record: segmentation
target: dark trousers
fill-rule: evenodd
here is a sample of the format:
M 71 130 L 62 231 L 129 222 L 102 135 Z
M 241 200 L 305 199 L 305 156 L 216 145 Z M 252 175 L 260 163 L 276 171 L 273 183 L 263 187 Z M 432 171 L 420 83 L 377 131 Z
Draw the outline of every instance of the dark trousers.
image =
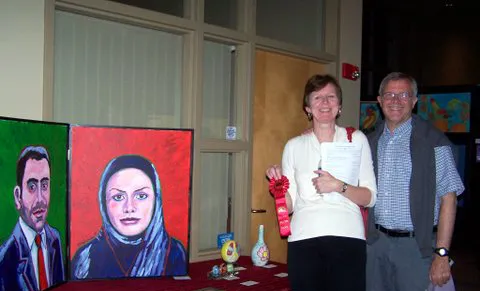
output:
M 415 238 L 403 237 L 389 237 L 383 233 L 379 233 L 379 239 L 367 247 L 368 256 L 367 263 L 367 285 L 369 291 L 422 291 L 426 290 L 429 283 L 429 272 L 432 261 L 432 256 L 426 257 L 422 257 Z M 432 241 L 432 246 L 436 240 L 435 235 Z
M 364 240 L 350 238 L 331 236 L 325 236 L 288 243 L 288 273 L 292 291 L 365 291 L 366 279 L 366 244 Z

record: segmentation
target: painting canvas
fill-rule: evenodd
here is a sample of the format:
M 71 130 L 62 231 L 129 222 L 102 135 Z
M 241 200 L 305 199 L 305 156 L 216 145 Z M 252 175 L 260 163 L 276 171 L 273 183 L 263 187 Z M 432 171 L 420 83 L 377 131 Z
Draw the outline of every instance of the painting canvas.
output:
M 193 131 L 187 130 L 71 126 L 70 137 L 71 152 L 70 175 L 70 257 L 71 261 L 70 274 L 72 280 L 132 277 L 149 277 L 187 275 L 190 195 Z
M 427 120 L 429 120 L 438 128 L 444 132 L 449 132 L 466 133 L 470 132 L 470 115 L 471 93 L 467 92 L 463 93 L 430 94 L 419 95 L 418 102 L 418 115 Z
M 67 204 L 67 165 L 68 125 L 6 118 L 0 118 L 0 194 L 0 220 L 2 224 L 0 231 L 0 240 L 2 245 L 0 251 L 0 290 L 17 291 L 40 290 L 57 285 L 66 281 Z
M 476 144 L 476 161 L 477 163 L 480 162 L 480 144 Z
M 378 122 L 378 121 L 382 120 L 381 110 L 379 105 L 377 101 L 362 101 L 360 104 L 360 115 L 359 128 L 366 134 L 374 131 Z

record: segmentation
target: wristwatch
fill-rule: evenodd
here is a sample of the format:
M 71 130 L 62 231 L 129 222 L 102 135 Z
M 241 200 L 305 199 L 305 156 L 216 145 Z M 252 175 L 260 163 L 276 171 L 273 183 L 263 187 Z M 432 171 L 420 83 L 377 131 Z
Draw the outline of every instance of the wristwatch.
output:
M 345 193 L 348 187 L 348 184 L 344 182 L 341 189 L 341 193 Z
M 444 248 L 445 247 L 439 247 L 441 248 L 436 248 L 434 249 L 434 253 L 441 257 L 449 256 L 449 253 L 448 249 Z

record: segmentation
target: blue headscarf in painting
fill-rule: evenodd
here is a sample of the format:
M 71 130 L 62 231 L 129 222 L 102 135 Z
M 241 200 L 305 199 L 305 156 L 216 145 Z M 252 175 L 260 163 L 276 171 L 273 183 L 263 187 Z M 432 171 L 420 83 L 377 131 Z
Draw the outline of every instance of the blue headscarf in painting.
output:
M 162 274 L 164 270 L 169 237 L 164 226 L 164 222 L 162 204 L 162 195 L 160 181 L 154 165 L 149 161 L 143 157 L 136 155 L 124 155 L 113 159 L 107 165 L 101 178 L 98 194 L 101 215 L 103 222 L 103 229 L 111 240 L 113 247 L 121 249 L 122 244 L 127 245 L 142 245 L 141 249 L 130 272 L 130 276 L 134 277 L 153 276 L 158 276 Z M 109 180 L 115 173 L 128 168 L 134 168 L 142 171 L 148 176 L 152 183 L 155 194 L 155 200 L 154 211 L 150 223 L 144 233 L 136 236 L 125 236 L 119 233 L 111 223 L 106 208 L 106 187 Z

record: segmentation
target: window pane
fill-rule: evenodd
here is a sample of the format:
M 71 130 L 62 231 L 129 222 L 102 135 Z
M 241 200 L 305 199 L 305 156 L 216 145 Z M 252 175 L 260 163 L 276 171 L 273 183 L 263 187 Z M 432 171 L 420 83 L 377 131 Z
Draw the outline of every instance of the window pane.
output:
M 151 127 L 181 127 L 181 100 L 182 36 L 145 28 L 108 21 L 65 12 L 57 11 L 55 15 L 54 98 L 54 120 L 63 122 L 99 125 L 144 126 Z
M 201 182 L 200 214 L 199 225 L 201 229 L 199 232 L 199 251 L 207 251 L 217 248 L 217 234 L 230 231 L 230 220 L 231 213 L 229 205 L 230 205 L 232 188 L 231 182 L 232 176 L 232 166 L 233 154 L 229 153 L 201 153 Z
M 236 29 L 237 27 L 238 9 L 238 5 L 237 0 L 205 0 L 204 11 L 204 19 L 205 23 L 216 25 L 227 28 Z
M 183 0 L 160 0 L 162 1 L 156 0 L 109 0 L 111 1 L 129 5 L 150 10 L 172 15 L 182 17 L 184 16 L 184 5 Z
M 300 1 L 282 0 L 257 0 L 256 21 L 257 35 L 294 44 L 318 49 L 322 49 L 323 27 L 323 0 L 304 0 Z
M 236 121 L 234 115 L 235 110 L 234 93 L 234 78 L 235 54 L 233 46 L 217 43 L 209 41 L 205 41 L 204 52 L 203 87 L 203 94 L 202 137 L 211 138 L 225 139 L 226 131 L 226 126 L 235 126 Z

